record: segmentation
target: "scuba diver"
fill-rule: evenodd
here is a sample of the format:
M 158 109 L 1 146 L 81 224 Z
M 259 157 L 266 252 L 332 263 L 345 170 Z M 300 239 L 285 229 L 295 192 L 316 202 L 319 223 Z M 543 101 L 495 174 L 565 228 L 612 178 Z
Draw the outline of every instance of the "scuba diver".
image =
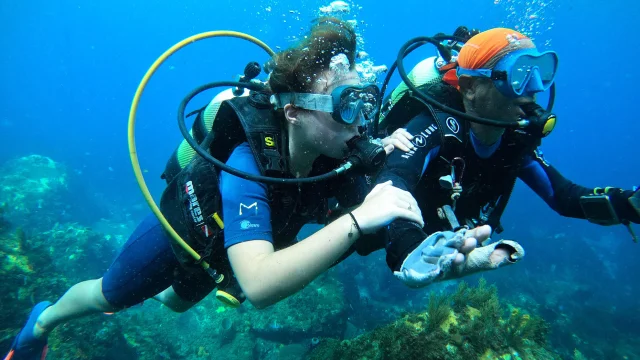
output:
M 573 183 L 565 178 L 545 160 L 539 147 L 542 138 L 550 133 L 555 124 L 555 116 L 536 104 L 536 94 L 552 89 L 559 60 L 555 52 L 539 52 L 529 38 L 512 29 L 496 28 L 481 33 L 461 27 L 456 32 L 457 40 L 438 41 L 459 47 L 448 54 L 449 61 L 441 55 L 420 62 L 391 95 L 383 107 L 380 125 L 388 131 L 403 128 L 414 137 L 409 141 L 403 140 L 405 147 L 412 149 L 409 153 L 393 152 L 374 183 L 393 181 L 394 185 L 413 194 L 421 209 L 425 225 L 402 219 L 396 220 L 380 232 L 378 243 L 359 240 L 356 244 L 358 254 L 365 255 L 382 247 L 386 248 L 386 262 L 396 277 L 409 287 L 420 288 L 435 282 L 464 276 L 479 271 L 495 269 L 516 262 L 524 256 L 524 250 L 517 242 L 508 240 L 493 241 L 490 237 L 494 231 L 501 233 L 500 219 L 517 179 L 521 179 L 554 210 L 562 216 L 585 219 L 603 225 L 625 224 L 637 241 L 629 223 L 640 223 L 640 189 L 626 190 L 612 187 L 600 188 L 586 188 Z M 421 39 L 406 44 L 398 56 L 398 71 L 409 44 L 414 45 Z M 406 83 L 411 82 L 422 94 Z
M 367 195 L 366 172 L 354 169 L 324 181 L 300 181 L 292 186 L 293 179 L 325 174 L 339 166 L 345 157 L 352 156 L 363 158 L 372 154 L 383 160 L 399 138 L 386 138 L 379 144 L 360 134 L 359 127 L 379 109 L 377 86 L 362 83 L 355 69 L 356 33 L 348 23 L 332 18 L 321 18 L 313 26 L 309 35 L 298 44 L 275 55 L 267 86 L 263 92 L 229 88 L 198 113 L 193 129 L 194 138 L 216 158 L 235 169 L 257 176 L 280 177 L 284 182 L 257 182 L 221 171 L 197 155 L 184 143 L 174 153 L 163 174 L 167 184 L 161 199 L 161 208 L 171 225 L 201 257 L 197 262 L 173 243 L 156 216 L 151 215 L 140 223 L 102 278 L 82 282 L 72 286 L 56 303 L 42 302 L 33 307 L 27 322 L 15 339 L 6 360 L 40 359 L 45 357 L 48 335 L 57 326 L 70 320 L 92 314 L 117 312 L 152 298 L 176 312 L 185 312 L 218 287 L 216 296 L 227 305 L 238 306 L 246 299 L 257 308 L 265 308 L 296 293 L 341 259 L 360 236 L 373 233 L 393 220 L 401 219 L 422 225 L 422 218 L 416 202 L 408 192 L 396 188 L 389 182 L 375 186 Z M 328 201 L 335 198 L 342 207 L 351 209 L 303 241 L 294 241 L 303 224 L 328 217 Z M 203 260 L 212 266 L 207 271 L 198 265 Z

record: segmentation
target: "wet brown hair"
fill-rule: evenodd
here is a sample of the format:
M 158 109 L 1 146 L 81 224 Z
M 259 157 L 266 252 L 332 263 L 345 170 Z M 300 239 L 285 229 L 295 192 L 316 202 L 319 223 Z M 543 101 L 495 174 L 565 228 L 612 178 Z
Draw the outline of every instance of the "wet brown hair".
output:
M 336 55 L 342 53 L 346 55 L 350 63 L 350 69 L 355 68 L 356 36 L 355 31 L 349 23 L 333 17 L 323 17 L 314 21 L 309 35 L 297 44 L 279 53 L 274 56 L 275 65 L 269 79 L 269 87 L 273 93 L 296 92 L 310 92 L 315 82 L 321 73 L 329 68 L 331 58 Z

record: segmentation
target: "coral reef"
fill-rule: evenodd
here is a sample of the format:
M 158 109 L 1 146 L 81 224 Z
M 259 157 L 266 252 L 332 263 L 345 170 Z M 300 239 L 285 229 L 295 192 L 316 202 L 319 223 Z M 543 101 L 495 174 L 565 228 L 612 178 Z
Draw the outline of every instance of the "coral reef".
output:
M 277 342 L 286 343 L 301 341 L 315 337 L 342 337 L 346 324 L 346 307 L 342 296 L 343 292 L 342 286 L 331 273 L 326 273 L 309 285 L 301 292 L 278 303 L 264 311 L 256 312 L 253 317 L 251 331 L 259 337 Z
M 6 207 L 7 207 L 6 203 L 2 202 L 0 202 L 0 232 L 6 231 L 10 226 L 10 224 L 6 218 L 5 219 Z
M 61 326 L 52 333 L 48 359 L 156 359 L 161 358 L 206 359 L 221 351 L 233 353 L 235 359 L 274 358 L 287 359 L 286 354 L 301 354 L 301 344 L 310 344 L 313 337 L 341 336 L 345 326 L 345 306 L 342 297 L 342 287 L 332 274 L 326 274 L 297 294 L 265 310 L 256 310 L 247 302 L 238 310 L 224 307 L 211 296 L 186 313 L 175 314 L 153 300 L 111 316 L 98 315 L 76 320 Z M 33 305 L 44 299 L 55 300 L 74 284 L 80 281 L 101 276 L 117 251 L 116 244 L 107 236 L 75 223 L 55 223 L 51 230 L 31 235 L 27 234 L 20 228 L 16 231 L 0 233 L 0 275 L 3 279 L 0 303 L 0 346 L 4 349 L 19 330 Z
M 332 270 L 295 295 L 265 310 L 256 310 L 247 302 L 238 311 L 223 307 L 212 295 L 187 312 L 178 315 L 152 300 L 111 316 L 97 315 L 75 320 L 59 327 L 50 335 L 48 359 L 156 359 L 161 358 L 205 359 L 223 351 L 234 355 L 237 359 L 274 358 L 284 359 L 307 351 L 313 337 L 341 337 L 346 325 L 346 305 L 343 298 L 343 288 Z M 86 223 L 68 221 L 78 217 L 69 215 L 74 209 L 69 206 L 75 202 L 87 206 L 74 210 L 82 212 L 91 207 L 91 201 L 81 197 L 73 199 L 64 167 L 49 158 L 33 155 L 11 161 L 2 166 L 0 201 L 0 276 L 3 280 L 0 289 L 0 351 L 6 349 L 23 324 L 33 304 L 46 299 L 54 302 L 70 287 L 78 282 L 102 276 L 135 224 L 129 212 L 120 210 L 119 214 L 106 218 L 98 216 L 91 222 L 96 228 L 88 227 Z
M 310 344 L 313 337 L 341 336 L 345 325 L 345 306 L 342 297 L 342 287 L 332 274 L 326 274 L 297 294 L 265 310 L 256 310 L 247 302 L 238 310 L 224 307 L 211 296 L 186 313 L 175 314 L 153 300 L 111 316 L 98 315 L 76 320 L 61 326 L 52 333 L 48 359 L 155 359 L 161 358 L 206 359 L 221 351 L 233 353 L 235 359 L 274 358 L 284 359 L 307 351 L 307 347 L 296 343 Z M 51 229 L 40 233 L 28 234 L 21 229 L 0 232 L 0 275 L 3 280 L 0 296 L 0 322 L 4 325 L 0 330 L 0 348 L 4 349 L 19 330 L 33 305 L 44 299 L 54 300 L 75 283 L 102 275 L 117 251 L 117 245 L 112 238 L 76 223 L 55 223 Z
M 525 267 L 512 267 L 508 272 L 496 272 L 491 274 L 491 280 L 498 285 L 502 297 L 515 306 L 525 308 L 542 316 L 549 325 L 551 334 L 550 341 L 552 347 L 565 358 L 573 358 L 576 349 L 586 358 L 595 360 L 640 358 L 640 343 L 636 339 L 640 338 L 640 317 L 637 312 L 640 297 L 635 282 L 637 263 L 631 250 L 607 256 L 609 261 L 617 263 L 620 270 L 613 279 L 609 267 L 604 264 L 597 251 L 592 248 L 590 240 L 584 242 L 560 233 L 527 245 L 529 259 Z M 602 231 L 601 244 L 610 244 L 614 248 L 620 246 L 608 231 Z M 595 237 L 600 232 L 584 230 L 590 236 Z M 513 282 L 514 278 L 528 280 Z M 549 244 L 553 244 L 554 251 L 550 251 Z M 623 259 L 627 255 L 634 259 Z M 580 234 L 581 228 L 574 233 Z
M 13 223 L 18 226 L 27 226 L 42 225 L 45 229 L 56 218 L 67 209 L 69 204 L 64 201 L 68 191 L 68 176 L 64 166 L 47 157 L 38 155 L 31 155 L 9 161 L 0 168 L 0 195 L 0 203 L 4 204 L 3 208 L 6 216 L 11 218 Z
M 547 326 L 540 317 L 524 313 L 521 309 L 501 306 L 494 286 L 488 286 L 482 279 L 477 287 L 471 288 L 464 281 L 452 295 L 440 295 L 432 294 L 426 312 L 408 314 L 389 325 L 382 327 L 351 340 L 326 339 L 311 352 L 310 359 L 486 359 L 560 359 L 549 348 L 546 340 Z
M 237 310 L 224 307 L 211 295 L 186 313 L 176 314 L 153 300 L 111 316 L 100 314 L 73 321 L 58 328 L 51 335 L 48 359 L 206 359 L 224 356 L 239 359 L 293 360 L 308 357 L 315 359 L 398 359 L 403 358 L 442 359 L 556 359 L 560 353 L 564 359 L 637 359 L 640 347 L 636 289 L 630 285 L 617 289 L 619 283 L 634 284 L 634 262 L 627 273 L 619 266 L 609 271 L 588 271 L 585 266 L 603 261 L 588 246 L 570 251 L 583 268 L 563 266 L 569 260 L 565 251 L 550 253 L 542 246 L 539 254 L 534 254 L 527 265 L 484 275 L 499 286 L 504 305 L 498 301 L 495 287 L 482 282 L 473 288 L 463 283 L 447 296 L 441 295 L 457 284 L 453 281 L 432 285 L 429 292 L 407 289 L 391 276 L 380 253 L 365 258 L 354 256 L 317 279 L 297 294 L 264 310 L 256 310 L 247 302 Z M 145 211 L 119 204 L 81 190 L 59 164 L 48 158 L 34 155 L 8 162 L 0 179 L 0 317 L 0 351 L 6 349 L 24 322 L 32 306 L 43 299 L 55 300 L 74 284 L 87 279 L 100 277 Z M 548 325 L 550 325 L 552 353 L 546 339 Z M 611 281 L 612 270 L 619 278 L 617 282 Z M 529 280 L 513 283 L 515 277 Z M 602 292 L 603 283 L 611 286 Z M 604 327 L 608 336 L 601 337 Z

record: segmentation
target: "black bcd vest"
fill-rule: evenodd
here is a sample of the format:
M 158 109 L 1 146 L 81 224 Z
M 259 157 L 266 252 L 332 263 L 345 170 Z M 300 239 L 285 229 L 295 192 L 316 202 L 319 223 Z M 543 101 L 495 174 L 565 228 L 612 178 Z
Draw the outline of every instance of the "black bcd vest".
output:
M 160 208 L 170 224 L 187 243 L 219 272 L 229 273 L 231 268 L 224 247 L 223 230 L 216 221 L 214 215 L 223 220 L 222 207 L 222 199 L 219 187 L 220 170 L 197 155 L 182 169 L 177 168 L 174 154 L 162 176 L 168 184 L 162 195 Z M 279 118 L 268 102 L 268 94 L 252 92 L 248 97 L 238 97 L 222 102 L 212 127 L 213 135 L 209 150 L 212 156 L 224 163 L 238 145 L 247 142 L 257 163 L 261 175 L 270 177 L 291 178 L 287 159 L 288 138 Z M 327 202 L 319 197 L 304 197 L 305 191 L 315 191 L 318 184 L 301 185 L 276 185 L 268 184 L 268 192 L 274 238 L 292 240 L 304 224 L 315 218 L 319 221 L 323 221 L 323 214 L 327 213 Z M 172 247 L 181 264 L 186 268 L 199 269 L 193 258 L 176 243 L 172 241 Z M 192 130 L 194 138 L 200 144 L 208 133 L 202 129 L 202 111 L 199 111 Z
M 500 220 L 512 192 L 525 156 L 533 151 L 541 141 L 521 131 L 508 129 L 505 133 L 497 150 L 487 159 L 480 158 L 475 152 L 471 143 L 469 122 L 458 118 L 440 110 L 407 93 L 390 109 L 386 116 L 389 133 L 402 126 L 410 119 L 427 110 L 433 119 L 436 130 L 429 136 L 439 136 L 441 146 L 436 158 L 432 159 L 413 193 L 421 209 L 425 224 L 425 232 L 430 233 L 452 229 L 449 221 L 443 218 L 441 209 L 445 205 L 455 206 L 455 215 L 460 225 L 472 227 L 488 224 L 498 233 L 502 231 Z M 463 112 L 462 98 L 456 89 L 444 83 L 426 86 L 423 91 L 441 103 Z M 451 175 L 452 161 L 457 158 L 464 160 L 464 169 L 461 180 L 462 190 L 459 198 L 453 203 L 451 190 L 443 188 L 439 180 L 444 176 Z M 457 172 L 460 173 L 460 161 L 456 160 Z

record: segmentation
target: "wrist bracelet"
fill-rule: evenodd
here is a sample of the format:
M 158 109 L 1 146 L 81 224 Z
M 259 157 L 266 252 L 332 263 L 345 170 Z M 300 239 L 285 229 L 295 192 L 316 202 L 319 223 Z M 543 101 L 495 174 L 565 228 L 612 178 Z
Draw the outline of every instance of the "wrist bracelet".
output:
M 352 212 L 347 213 L 349 214 L 353 221 L 353 223 L 358 231 L 360 237 L 364 236 L 363 235 L 363 233 L 355 217 L 352 213 Z M 350 237 L 351 237 L 352 233 L 350 231 L 349 236 Z

